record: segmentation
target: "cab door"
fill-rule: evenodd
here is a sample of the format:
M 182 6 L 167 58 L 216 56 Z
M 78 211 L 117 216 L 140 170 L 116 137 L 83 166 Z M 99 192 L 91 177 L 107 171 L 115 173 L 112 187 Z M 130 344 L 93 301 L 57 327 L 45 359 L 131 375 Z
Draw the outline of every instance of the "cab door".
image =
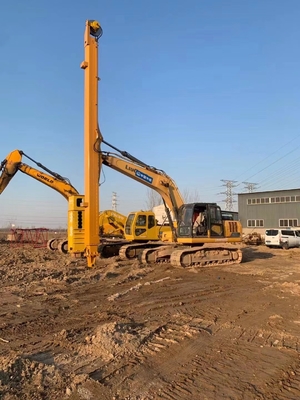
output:
M 207 210 L 207 217 L 208 229 L 210 233 L 210 237 L 220 237 L 224 236 L 224 230 L 222 216 L 221 210 L 219 206 L 215 205 L 208 205 Z
M 134 240 L 141 241 L 158 240 L 158 235 L 156 223 L 154 214 L 149 212 L 138 212 L 136 217 L 136 221 L 135 225 L 134 234 L 135 235 Z

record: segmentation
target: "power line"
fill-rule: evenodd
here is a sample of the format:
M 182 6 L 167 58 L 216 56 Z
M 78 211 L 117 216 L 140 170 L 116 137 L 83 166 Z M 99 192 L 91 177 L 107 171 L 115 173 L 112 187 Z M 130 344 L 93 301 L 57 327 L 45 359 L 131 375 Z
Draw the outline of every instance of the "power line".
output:
M 279 161 L 281 160 L 295 151 L 299 148 L 300 148 L 300 145 L 298 146 L 292 150 L 281 157 L 274 161 L 270 164 L 260 170 L 254 174 L 250 176 L 247 180 L 250 179 L 255 176 L 262 172 Z
M 280 148 L 279 148 L 270 154 L 260 161 L 259 161 L 253 165 L 241 174 L 235 179 L 237 179 L 242 175 L 246 174 L 247 173 L 251 170 L 252 170 L 260 164 L 264 162 L 269 158 L 280 151 L 281 150 L 292 142 L 300 137 L 300 135 L 298 135 L 286 143 L 280 146 Z M 282 157 L 275 161 L 276 162 L 280 160 L 285 157 L 285 156 L 290 154 L 290 152 L 289 152 Z M 299 146 L 292 150 L 292 152 L 298 148 Z M 246 180 L 250 179 L 251 178 L 247 178 Z M 268 168 L 268 167 L 269 166 L 265 167 Z M 259 170 L 258 174 L 260 172 Z M 257 174 L 252 175 L 253 176 Z M 271 165 L 274 163 L 270 164 Z

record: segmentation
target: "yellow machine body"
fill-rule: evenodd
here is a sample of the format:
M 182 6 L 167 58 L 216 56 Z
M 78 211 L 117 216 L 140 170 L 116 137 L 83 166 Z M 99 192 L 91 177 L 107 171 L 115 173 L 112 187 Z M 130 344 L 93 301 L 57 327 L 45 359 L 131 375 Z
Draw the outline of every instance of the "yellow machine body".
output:
M 142 241 L 157 241 L 161 239 L 162 232 L 167 232 L 171 233 L 171 229 L 170 226 L 164 226 L 158 225 L 156 220 L 155 215 L 152 211 L 139 211 L 137 212 L 132 212 L 128 215 L 125 226 L 125 236 L 126 240 L 135 241 L 135 242 Z
M 127 217 L 124 215 L 114 210 L 105 210 L 99 213 L 99 221 L 100 237 L 124 237 L 124 229 Z
M 68 252 L 76 256 L 76 255 L 81 256 L 85 249 L 85 209 L 81 206 L 84 200 L 83 196 L 78 195 L 78 196 L 69 196 L 68 217 Z

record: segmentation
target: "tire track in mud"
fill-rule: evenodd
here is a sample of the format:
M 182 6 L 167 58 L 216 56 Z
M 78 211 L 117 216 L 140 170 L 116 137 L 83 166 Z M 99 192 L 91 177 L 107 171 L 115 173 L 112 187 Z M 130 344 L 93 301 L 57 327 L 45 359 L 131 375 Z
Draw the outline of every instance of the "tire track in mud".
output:
M 87 290 L 86 285 L 76 287 L 75 297 L 72 292 L 72 286 L 65 290 L 64 295 L 57 299 L 53 294 L 45 298 L 42 296 L 33 296 L 27 297 L 30 308 L 23 307 L 8 320 L 13 321 L 15 316 L 18 322 L 13 324 L 13 334 L 17 334 L 21 333 L 27 336 L 31 336 L 37 329 L 47 331 L 48 333 L 64 327 L 67 318 L 70 326 L 77 325 L 79 321 L 74 316 L 77 312 L 84 315 L 91 322 L 93 315 L 89 305 L 94 304 L 96 308 L 97 314 L 110 310 L 112 311 L 112 307 L 106 302 L 103 295 L 99 296 L 99 290 L 101 293 L 101 284 L 105 286 L 106 282 L 99 282 L 99 285 L 89 285 Z M 197 302 L 200 296 L 201 301 L 211 300 L 212 294 L 216 297 L 220 294 L 226 292 L 230 295 L 231 290 L 215 284 L 208 287 L 206 284 L 208 280 L 206 276 L 205 282 L 201 282 L 201 286 L 207 286 L 204 288 L 199 288 L 199 282 L 197 282 L 198 274 L 191 274 L 195 282 L 191 282 L 191 279 L 173 278 L 169 281 L 167 286 L 160 286 L 154 283 L 146 286 L 149 282 L 143 284 L 143 296 L 146 300 L 140 298 L 140 293 L 131 292 L 130 297 L 130 303 L 128 303 L 128 298 L 122 299 L 118 299 L 118 304 L 115 308 L 114 312 L 118 315 L 135 313 L 139 309 L 144 316 L 149 313 L 153 314 L 157 312 L 161 313 L 161 309 L 167 310 L 167 314 L 172 315 L 176 309 L 180 313 L 183 307 L 188 306 L 191 314 L 195 311 L 192 308 L 192 302 Z M 114 289 L 118 287 L 117 278 L 114 283 Z M 161 271 L 161 276 L 165 277 L 164 271 Z M 135 303 L 132 309 L 130 307 L 132 303 Z M 74 303 L 79 299 L 79 304 Z M 99 304 L 100 299 L 104 304 Z M 150 290 L 144 290 L 151 286 Z M 84 302 L 87 306 L 83 307 Z
M 207 279 L 200 283 L 202 287 L 199 287 L 199 282 L 193 279 L 193 281 L 180 279 L 168 280 L 168 286 L 155 286 L 149 290 L 151 283 L 147 282 L 140 286 L 143 291 L 130 292 L 130 301 L 128 301 L 128 296 L 118 299 L 113 306 L 103 300 L 103 295 L 99 300 L 99 286 L 89 287 L 88 294 L 84 288 L 76 292 L 76 301 L 79 301 L 79 305 L 72 304 L 72 298 L 59 300 L 53 299 L 46 302 L 46 308 L 50 307 L 51 311 L 48 316 L 36 314 L 31 316 L 32 319 L 14 327 L 15 332 L 20 332 L 31 335 L 37 327 L 47 327 L 47 332 L 58 331 L 61 322 L 63 328 L 67 318 L 69 326 L 80 326 L 81 318 L 74 316 L 78 307 L 80 309 L 80 315 L 84 315 L 90 326 L 96 325 L 91 323 L 95 315 L 99 316 L 103 314 L 101 320 L 112 320 L 114 317 L 108 318 L 108 314 L 119 316 L 125 315 L 137 317 L 153 316 L 159 320 L 163 310 L 164 316 L 162 317 L 168 321 L 171 316 L 175 314 L 181 315 L 189 315 L 194 318 L 195 316 L 202 317 L 215 318 L 217 304 L 209 307 L 207 303 L 224 295 L 230 296 L 234 293 L 242 292 L 245 288 L 242 284 L 238 291 L 237 284 L 233 289 L 232 286 L 224 287 L 220 285 L 207 285 Z M 91 304 L 96 304 L 95 312 L 91 311 Z M 221 304 L 223 299 L 219 299 Z M 84 308 L 82 304 L 87 304 Z
M 279 399 L 278 394 L 273 384 L 277 376 L 278 388 L 286 387 L 288 394 L 281 398 L 294 399 L 299 397 L 299 365 L 293 368 L 286 379 L 282 382 L 282 375 L 286 374 L 287 364 L 291 362 L 291 352 L 283 352 L 276 348 L 256 346 L 253 342 L 243 343 L 236 342 L 236 336 L 226 330 L 224 337 L 215 336 L 187 328 L 180 337 L 178 329 L 173 325 L 174 330 L 167 329 L 141 349 L 139 354 L 133 354 L 133 360 L 122 367 L 123 396 L 126 387 L 131 399 L 145 399 L 158 398 L 178 400 L 182 399 L 199 398 L 200 393 L 207 393 L 201 398 L 214 399 L 220 398 L 255 399 L 263 398 Z M 114 370 L 106 374 L 100 382 L 112 388 L 120 386 L 120 381 Z M 163 345 L 155 348 L 156 341 L 162 341 Z M 171 336 L 164 338 L 163 333 L 169 333 L 173 331 Z M 298 358 L 298 354 L 293 352 L 292 356 Z M 267 386 L 267 390 L 261 390 Z M 252 333 L 248 332 L 250 338 Z M 163 342 L 167 339 L 167 344 Z
M 120 385 L 120 381 L 114 371 L 122 370 L 122 383 L 123 387 L 130 383 L 129 398 L 150 398 L 159 394 L 160 398 L 170 399 L 197 398 L 201 392 L 211 393 L 206 399 L 219 398 L 215 396 L 242 398 L 248 393 L 249 398 L 267 398 L 257 387 L 262 387 L 270 378 L 268 373 L 265 379 L 253 379 L 253 372 L 245 375 L 243 379 L 244 383 L 240 384 L 241 376 L 240 372 L 253 357 L 253 353 L 256 353 L 256 358 L 262 365 L 262 369 L 268 370 L 274 364 L 278 363 L 278 348 L 275 355 L 271 357 L 268 351 L 262 358 L 261 343 L 262 339 L 261 332 L 239 328 L 231 329 L 227 326 L 220 328 L 213 333 L 218 335 L 218 343 L 222 343 L 222 348 L 216 352 L 220 356 L 211 355 L 211 350 L 214 346 L 204 333 L 216 322 L 210 320 L 203 330 L 195 328 L 195 322 L 191 325 L 182 325 L 183 319 L 198 315 L 207 315 L 208 309 L 204 307 L 201 299 L 195 299 L 193 295 L 185 296 L 185 306 L 179 310 L 172 310 L 178 312 L 177 318 L 182 322 L 178 326 L 169 324 L 143 346 L 137 354 L 132 354 L 133 361 L 128 362 L 120 366 L 106 369 L 104 377 L 99 381 L 103 384 L 112 388 Z M 203 290 L 203 295 L 210 297 L 227 292 L 223 287 Z M 267 339 L 263 338 L 264 346 L 275 347 L 277 339 L 272 337 L 272 332 L 263 332 Z M 169 307 L 182 296 L 172 296 L 169 291 L 165 301 Z M 226 388 L 223 381 L 224 369 L 228 380 L 235 383 Z M 148 313 L 160 310 L 156 307 L 157 302 L 152 300 L 153 307 L 148 306 Z M 166 306 L 162 294 L 155 291 L 162 307 Z M 294 337 L 288 337 L 296 342 L 293 346 L 297 351 L 298 339 Z M 255 371 L 257 361 L 255 361 L 250 369 Z M 241 348 L 235 348 L 239 342 L 244 342 Z M 97 379 L 97 371 L 90 375 Z M 214 314 L 214 307 L 207 307 L 212 309 L 209 314 Z M 233 345 L 229 346 L 227 341 L 234 341 Z M 194 353 L 202 351 L 195 359 Z M 280 374 L 280 371 L 273 371 L 273 374 Z M 282 356 L 284 367 L 286 358 Z M 189 309 L 189 300 L 193 308 Z M 201 331 L 200 339 L 194 338 L 199 335 Z M 208 349 L 203 353 L 203 346 Z M 236 286 L 233 293 L 237 292 Z M 192 351 L 187 351 L 190 346 Z M 185 356 L 180 356 L 181 351 Z M 224 338 L 220 338 L 221 332 Z
M 165 393 L 169 393 L 171 388 L 174 392 L 175 386 L 179 392 L 179 398 L 184 398 L 183 396 L 189 396 L 185 398 L 190 398 L 191 391 L 187 386 L 177 382 L 178 362 L 186 369 L 190 359 L 194 356 L 196 350 L 194 336 L 199 332 L 194 329 L 187 326 L 181 326 L 181 332 L 178 326 L 172 324 L 172 327 L 166 328 L 165 335 L 160 335 L 156 337 L 143 348 L 136 358 L 135 363 L 130 365 L 127 372 L 125 369 L 124 373 L 132 377 L 132 384 L 130 385 L 131 395 L 139 396 L 142 398 L 151 393 L 156 394 L 160 393 L 160 398 Z M 201 346 L 205 346 L 206 338 L 202 336 Z M 162 347 L 156 347 L 160 342 Z M 190 380 L 185 375 L 184 380 Z M 112 381 L 113 386 L 116 384 Z
M 270 386 L 270 391 L 271 395 L 268 399 L 272 400 L 275 398 L 279 400 L 284 400 L 288 399 L 292 400 L 300 398 L 300 363 L 298 359 L 297 361 L 288 366 L 285 370 L 281 371 L 281 377 L 277 380 L 273 380 Z
M 80 372 L 89 373 L 92 378 L 98 380 L 103 384 L 111 387 L 120 385 L 120 380 L 119 376 L 122 371 L 122 382 L 129 380 L 134 371 L 139 371 L 142 365 L 146 365 L 148 359 L 156 358 L 159 352 L 159 357 L 161 357 L 161 353 L 165 353 L 164 357 L 173 361 L 174 357 L 171 349 L 175 346 L 174 355 L 178 352 L 177 345 L 200 332 L 211 335 L 210 328 L 214 321 L 203 321 L 199 318 L 193 316 L 203 314 L 203 306 L 199 292 L 188 296 L 184 296 L 184 309 L 174 308 L 174 303 L 183 298 L 182 293 L 178 294 L 179 288 L 182 292 L 182 281 L 176 284 L 172 283 L 172 295 L 170 290 L 166 292 L 163 287 L 164 294 L 158 292 L 157 287 L 155 293 L 156 300 L 151 295 L 151 301 L 143 302 L 139 304 L 134 301 L 135 293 L 131 292 L 131 302 L 135 304 L 135 313 L 139 308 L 143 308 L 147 315 L 156 314 L 162 308 L 171 307 L 165 315 L 164 318 L 173 316 L 173 321 L 178 319 L 178 323 L 169 321 L 168 323 L 153 330 L 143 342 L 136 351 L 126 356 L 125 361 L 123 357 L 116 357 L 113 362 L 105 365 L 101 361 L 101 367 L 91 372 L 89 370 L 91 366 L 95 367 L 97 360 L 90 360 L 87 367 L 80 368 Z M 212 297 L 217 291 L 224 293 L 224 288 L 213 287 L 202 291 L 202 294 L 207 297 Z M 125 310 L 128 301 L 126 295 L 116 300 L 122 302 L 121 309 Z M 191 301 L 193 308 L 189 309 L 187 304 Z M 188 354 L 185 348 L 183 353 Z M 144 382 L 141 386 L 146 386 Z M 116 371 L 120 373 L 117 376 Z M 205 310 L 206 315 L 208 310 Z M 198 307 L 196 303 L 199 303 Z
M 143 340 L 143 342 L 140 347 L 140 352 L 138 355 L 134 354 L 137 365 L 141 364 L 147 356 L 155 354 L 171 344 L 177 344 L 184 338 L 193 334 L 197 331 L 195 327 L 190 327 L 186 325 L 181 326 L 182 322 L 181 314 L 185 315 L 187 310 L 186 306 L 180 314 L 175 315 L 175 319 L 179 318 L 179 325 L 170 322 L 167 327 L 161 326 L 152 331 L 148 338 Z M 158 310 L 163 306 L 164 309 L 166 303 L 172 307 L 172 315 L 174 315 L 175 310 L 173 306 L 175 301 L 182 296 L 179 295 L 171 296 L 169 292 L 168 292 L 165 299 L 161 299 L 159 302 L 160 306 Z M 97 363 L 98 359 L 85 358 L 85 364 L 88 364 L 88 368 L 83 368 L 78 359 L 76 367 L 78 372 L 85 372 Z M 156 315 L 157 311 L 157 300 L 152 301 L 150 313 Z M 121 365 L 120 367 L 116 367 L 116 361 L 118 358 L 117 356 L 112 367 L 107 369 L 106 375 L 110 373 L 110 369 L 113 371 L 117 368 L 125 368 Z M 206 290 L 202 292 L 206 295 L 210 292 L 216 292 L 217 288 L 213 288 L 213 290 Z M 103 363 L 100 357 L 99 362 L 103 370 Z M 64 350 L 68 353 L 70 350 L 68 345 Z M 178 283 L 177 282 L 174 289 L 175 293 L 178 289 L 177 287 Z M 194 294 L 191 297 L 192 303 L 194 300 Z M 143 312 L 142 310 L 144 316 L 145 311 L 142 306 Z M 163 319 L 168 318 L 166 314 Z M 103 371 L 99 374 L 103 376 Z M 202 327 L 205 331 L 206 326 Z M 71 325 L 75 324 L 73 320 Z M 72 362 L 74 363 L 74 358 L 72 358 Z M 65 361 L 62 364 L 66 366 Z M 60 346 L 64 346 L 62 342 Z M 171 314 L 169 311 L 169 317 Z M 70 359 L 68 356 L 66 359 Z M 122 358 L 122 364 L 124 361 Z M 165 289 L 163 289 L 164 293 Z M 62 352 L 63 348 L 61 348 Z
M 280 349 L 293 350 L 300 353 L 300 340 L 298 334 L 293 335 L 289 333 L 285 333 L 278 331 L 274 330 L 258 329 L 247 329 L 240 327 L 221 327 L 216 330 L 216 333 L 220 333 L 220 331 L 225 329 L 230 332 L 230 336 L 235 340 L 240 343 L 252 343 L 261 347 L 270 347 Z
M 265 285 L 258 283 L 257 278 L 248 276 L 241 278 L 234 273 L 217 270 L 185 271 L 163 269 L 158 272 L 154 270 L 144 274 L 139 270 L 131 272 L 131 267 L 122 267 L 109 279 L 90 284 L 87 279 L 77 280 L 65 289 L 64 298 L 46 300 L 41 297 L 42 307 L 36 306 L 36 312 L 30 313 L 29 309 L 20 316 L 22 323 L 7 326 L 2 335 L 10 332 L 15 341 L 12 345 L 21 349 L 25 339 L 28 358 L 47 364 L 55 364 L 66 373 L 86 374 L 110 394 L 107 398 L 126 399 L 154 399 L 161 398 L 166 400 L 231 398 L 236 399 L 300 399 L 299 387 L 298 342 L 297 336 L 287 332 L 280 336 L 279 329 L 264 329 L 265 311 L 270 303 L 258 302 L 260 309 L 252 310 L 251 303 Z M 118 293 L 122 295 L 114 297 Z

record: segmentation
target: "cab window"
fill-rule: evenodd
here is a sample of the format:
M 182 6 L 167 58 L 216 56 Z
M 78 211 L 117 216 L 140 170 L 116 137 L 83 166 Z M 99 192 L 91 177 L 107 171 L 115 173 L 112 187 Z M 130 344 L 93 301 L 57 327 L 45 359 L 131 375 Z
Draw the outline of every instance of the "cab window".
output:
M 146 215 L 142 215 L 138 216 L 136 225 L 139 226 L 146 226 Z
M 210 207 L 210 220 L 211 224 L 222 224 L 222 216 L 220 208 L 216 207 L 212 207 L 211 209 Z
M 155 217 L 150 215 L 148 218 L 148 227 L 149 229 L 155 226 Z

